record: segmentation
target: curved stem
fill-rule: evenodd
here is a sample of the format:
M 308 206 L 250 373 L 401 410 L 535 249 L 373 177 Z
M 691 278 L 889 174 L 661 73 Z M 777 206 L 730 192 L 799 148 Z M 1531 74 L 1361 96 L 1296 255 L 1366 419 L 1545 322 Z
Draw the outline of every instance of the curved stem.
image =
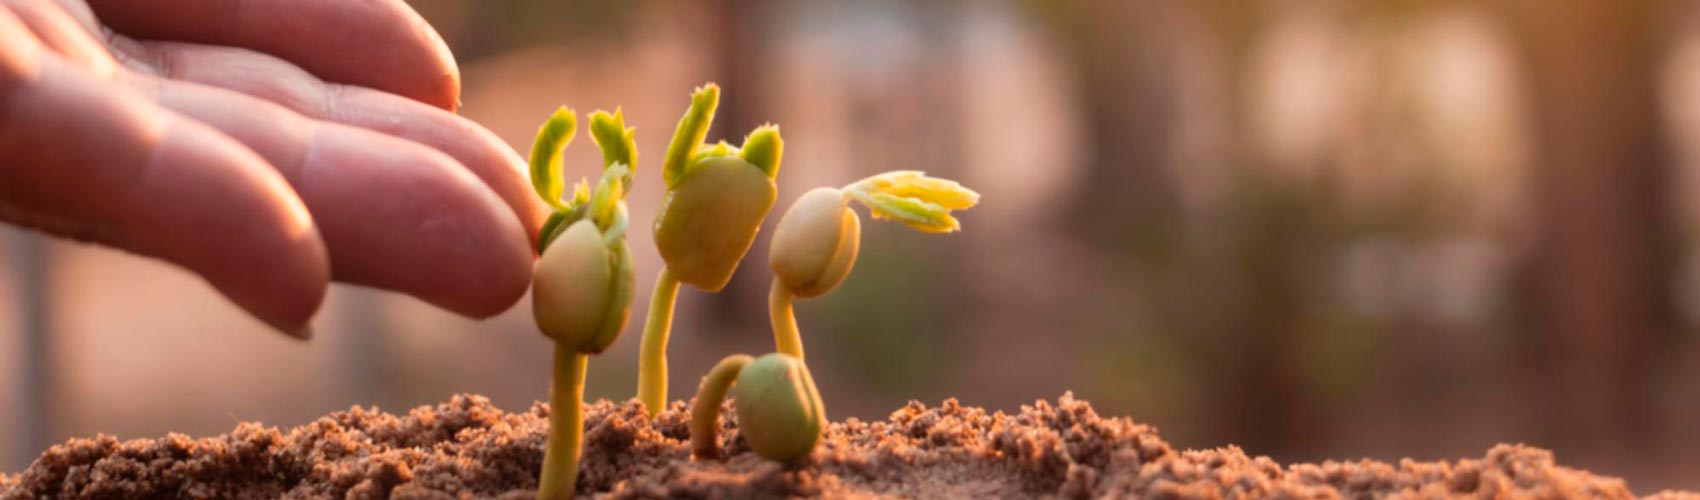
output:
M 641 340 L 639 365 L 638 398 L 652 418 L 665 408 L 668 380 L 665 354 L 676 299 L 680 284 L 665 267 L 660 272 L 652 295 Z
M 538 500 L 557 500 L 570 499 L 574 497 L 579 466 L 583 428 L 582 417 L 582 402 L 584 379 L 588 356 L 558 344 L 555 348 L 553 380 L 551 388 L 551 425 L 539 485 Z
M 793 310 L 793 295 L 777 277 L 773 281 L 770 292 L 769 300 L 770 318 L 775 339 L 777 352 L 792 356 L 801 360 L 805 358 L 802 343 Z
M 726 394 L 735 381 L 740 370 L 754 359 L 750 356 L 739 354 L 729 356 L 720 361 L 703 379 L 699 386 L 691 412 L 691 439 L 693 456 L 699 459 L 715 459 L 720 458 L 717 432 L 719 411 Z

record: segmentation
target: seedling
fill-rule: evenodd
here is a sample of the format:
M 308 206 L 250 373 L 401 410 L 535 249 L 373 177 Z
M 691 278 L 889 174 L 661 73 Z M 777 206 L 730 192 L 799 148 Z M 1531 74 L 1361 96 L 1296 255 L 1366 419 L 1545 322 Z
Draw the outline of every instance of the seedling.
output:
M 718 363 L 702 381 L 692 410 L 691 433 L 693 456 L 699 459 L 717 459 L 721 456 L 717 433 L 719 408 L 729 389 L 736 391 L 733 403 L 740 422 L 740 431 L 753 451 L 765 459 L 793 465 L 809 455 L 820 440 L 826 419 L 823 404 L 805 364 L 799 359 L 782 353 L 773 353 L 755 359 L 743 354 L 729 356 Z
M 860 219 L 847 203 L 853 199 L 868 207 L 876 219 L 893 219 L 922 231 L 940 233 L 956 232 L 961 226 L 950 212 L 975 206 L 980 195 L 955 182 L 926 176 L 917 171 L 898 171 L 873 176 L 842 188 L 818 188 L 802 195 L 782 217 L 773 238 L 769 261 L 775 273 L 770 299 L 770 311 L 778 352 L 753 360 L 747 355 L 729 356 L 716 365 L 702 381 L 692 411 L 691 431 L 693 455 L 700 459 L 719 459 L 717 412 L 729 389 L 735 390 L 734 403 L 743 436 L 759 456 L 790 465 L 809 455 L 818 443 L 826 420 L 822 403 L 803 358 L 804 353 L 792 306 L 793 297 L 812 298 L 834 289 L 850 273 L 859 250 Z
M 550 430 L 538 490 L 538 499 L 569 499 L 574 496 L 582 444 L 582 399 L 588 355 L 600 353 L 613 343 L 628 322 L 633 289 L 632 266 L 624 235 L 629 222 L 624 199 L 632 178 L 636 156 L 633 129 L 626 127 L 618 110 L 612 115 L 599 110 L 591 115 L 591 135 L 604 154 L 604 172 L 593 190 L 581 179 L 568 200 L 563 200 L 561 153 L 576 132 L 575 112 L 562 106 L 541 126 L 529 160 L 534 189 L 555 210 L 539 232 L 538 247 L 541 255 L 533 276 L 533 311 L 539 330 L 555 342 L 552 383 Z
M 778 352 L 803 360 L 804 352 L 793 309 L 794 298 L 810 298 L 822 295 L 837 287 L 852 269 L 859 250 L 860 219 L 847 203 L 854 200 L 868 207 L 875 219 L 891 219 L 925 232 L 947 233 L 959 230 L 960 225 L 950 212 L 973 207 L 980 195 L 954 181 L 931 177 L 917 171 L 896 171 L 872 176 L 842 188 L 817 188 L 802 195 L 781 218 L 773 236 L 770 251 L 770 264 L 775 274 L 769 297 L 770 316 Z
M 777 126 L 765 125 L 748 134 L 740 148 L 723 142 L 710 146 L 702 145 L 718 103 L 719 88 L 711 83 L 699 88 L 692 94 L 691 105 L 679 123 L 664 158 L 662 174 L 666 188 L 664 202 L 654 224 L 655 241 L 665 264 L 657 279 L 643 333 L 640 349 L 638 397 L 651 417 L 664 408 L 668 381 L 665 352 L 679 286 L 681 282 L 711 293 L 723 289 L 756 236 L 777 195 L 775 182 L 784 148 Z

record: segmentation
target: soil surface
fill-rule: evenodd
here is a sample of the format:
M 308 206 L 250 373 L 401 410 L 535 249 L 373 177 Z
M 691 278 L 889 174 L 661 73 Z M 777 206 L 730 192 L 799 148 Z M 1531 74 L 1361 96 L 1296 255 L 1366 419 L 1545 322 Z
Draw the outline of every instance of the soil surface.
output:
M 768 498 L 796 497 L 863 498 L 1358 498 L 1376 497 L 1571 498 L 1635 498 L 1623 481 L 1555 465 L 1551 452 L 1521 445 L 1497 445 L 1481 458 L 1449 462 L 1334 462 L 1282 465 L 1262 457 L 1249 457 L 1236 447 L 1195 451 L 1173 450 L 1152 428 L 1127 419 L 1099 417 L 1088 404 L 1065 395 L 1053 404 L 1041 401 L 1012 415 L 961 406 L 952 400 L 932 409 L 913 402 L 881 422 L 845 421 L 832 424 L 811 462 L 791 471 L 758 458 L 745 447 L 730 411 L 722 414 L 724 461 L 694 461 L 690 458 L 686 407 L 679 402 L 651 421 L 636 402 L 587 404 L 585 459 L 577 488 L 581 496 L 600 498 Z M 52 448 L 20 475 L 0 476 L 0 499 L 43 498 L 531 498 L 540 466 L 549 409 L 540 403 L 523 413 L 505 413 L 480 396 L 463 395 L 437 406 L 394 415 L 356 407 L 287 431 L 246 422 L 227 435 L 199 439 L 178 435 L 121 442 L 108 436 L 74 440 Z M 1700 495 L 1664 491 L 1654 497 L 1700 499 Z

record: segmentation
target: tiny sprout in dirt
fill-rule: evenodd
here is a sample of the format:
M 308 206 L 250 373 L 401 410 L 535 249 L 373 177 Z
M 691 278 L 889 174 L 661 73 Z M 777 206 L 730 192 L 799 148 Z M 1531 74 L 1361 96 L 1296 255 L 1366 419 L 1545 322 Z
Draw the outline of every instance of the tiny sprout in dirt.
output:
M 701 383 L 691 414 L 691 435 L 693 455 L 699 459 L 721 459 L 718 435 L 718 411 L 729 390 L 734 391 L 734 408 L 738 415 L 740 432 L 755 453 L 767 460 L 794 465 L 808 456 L 820 440 L 826 420 L 823 404 L 807 367 L 800 359 L 780 353 L 772 353 L 755 359 L 743 354 L 729 356 L 716 365 Z
M 625 200 L 635 167 L 636 151 L 631 129 L 625 126 L 620 111 L 611 114 L 599 111 L 591 115 L 592 137 L 604 152 L 605 168 L 594 189 L 581 180 L 567 200 L 562 200 L 561 151 L 576 133 L 576 118 L 572 110 L 562 107 L 540 128 L 530 160 L 533 185 L 539 195 L 555 210 L 539 233 L 538 244 L 541 254 L 533 275 L 533 312 L 540 331 L 555 343 L 551 392 L 550 432 L 539 482 L 538 499 L 566 499 L 574 496 L 582 443 L 582 397 L 588 355 L 602 352 L 616 339 L 628 322 L 633 284 L 631 259 L 624 238 L 628 224 Z
M 692 454 L 699 459 L 719 459 L 721 449 L 717 436 L 719 407 L 730 389 L 737 392 L 733 397 L 741 434 L 758 455 L 777 462 L 794 464 L 809 456 L 820 440 L 826 418 L 823 405 L 803 357 L 803 349 L 791 306 L 792 297 L 817 297 L 835 288 L 851 271 L 859 249 L 860 220 L 847 205 L 853 199 L 869 207 L 876 219 L 893 219 L 926 232 L 954 232 L 961 227 L 950 211 L 970 208 L 978 202 L 978 194 L 953 181 L 929 177 L 919 172 L 901 171 L 872 176 L 842 189 L 818 188 L 802 195 L 782 217 L 773 237 L 769 260 L 775 273 L 770 300 L 771 316 L 778 352 L 752 360 L 747 354 L 725 357 L 702 381 L 692 411 Z
M 794 466 L 807 458 L 820 441 L 827 422 L 823 404 L 806 364 L 791 305 L 793 297 L 817 297 L 835 288 L 852 270 L 859 246 L 860 220 L 847 206 L 850 199 L 869 207 L 876 219 L 893 219 L 927 232 L 951 232 L 960 228 L 951 211 L 973 207 L 979 195 L 955 183 L 906 170 L 873 176 L 841 189 L 821 188 L 805 193 L 780 221 L 772 242 L 771 263 L 775 273 L 770 304 L 778 352 L 755 358 L 739 354 L 725 358 L 702 381 L 691 417 L 693 455 L 701 459 L 719 458 L 718 406 L 730 394 L 743 437 L 758 456 Z M 637 157 L 632 128 L 626 127 L 621 112 L 591 114 L 591 135 L 603 153 L 604 171 L 593 187 L 582 180 L 570 192 L 564 188 L 561 153 L 576 132 L 576 117 L 570 109 L 560 108 L 540 129 L 529 161 L 534 188 L 554 211 L 540 230 L 533 293 L 534 317 L 541 332 L 555 342 L 549 437 L 539 481 L 539 499 L 570 498 L 574 495 L 583 438 L 582 401 L 587 358 L 608 349 L 627 325 L 633 293 L 632 261 L 624 238 L 629 224 L 625 195 L 631 190 Z M 652 417 L 664 408 L 667 385 L 665 350 L 680 283 L 714 293 L 726 286 L 778 196 L 775 182 L 784 150 L 777 126 L 762 126 L 749 134 L 741 146 L 703 144 L 718 102 L 718 87 L 711 83 L 697 89 L 668 147 L 661 170 L 666 193 L 652 230 L 664 265 L 657 280 L 640 347 L 638 400 Z
M 860 221 L 856 213 L 847 206 L 850 199 L 869 207 L 874 219 L 891 219 L 925 232 L 947 233 L 959 230 L 960 225 L 950 212 L 973 207 L 980 195 L 954 181 L 931 177 L 916 171 L 895 171 L 869 177 L 843 188 L 816 188 L 801 196 L 781 218 L 772 238 L 769 258 L 775 275 L 769 296 L 770 316 L 778 352 L 803 360 L 804 353 L 792 306 L 793 298 L 811 298 L 825 294 L 839 285 L 852 269 L 859 250 Z
M 638 397 L 651 416 L 664 409 L 668 382 L 665 352 L 680 282 L 714 293 L 725 287 L 775 201 L 777 189 L 775 183 L 783 151 L 783 141 L 776 126 L 766 125 L 750 133 L 739 148 L 723 142 L 713 145 L 702 145 L 718 104 L 719 87 L 711 83 L 694 91 L 688 110 L 678 124 L 663 161 L 662 173 L 667 192 L 654 224 L 654 239 L 665 264 L 657 279 L 642 336 L 640 351 Z

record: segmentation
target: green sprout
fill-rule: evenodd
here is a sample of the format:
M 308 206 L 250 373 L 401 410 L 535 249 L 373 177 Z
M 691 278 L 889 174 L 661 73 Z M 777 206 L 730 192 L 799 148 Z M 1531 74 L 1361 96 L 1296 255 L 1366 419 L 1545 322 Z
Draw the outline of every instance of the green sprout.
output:
M 978 202 L 979 194 L 953 181 L 931 177 L 917 171 L 897 171 L 872 176 L 840 189 L 823 187 L 812 190 L 800 197 L 780 219 L 771 242 L 770 264 L 775 274 L 769 297 L 770 316 L 778 352 L 803 360 L 804 352 L 793 309 L 793 298 L 810 298 L 822 295 L 837 287 L 852 269 L 859 250 L 860 220 L 847 203 L 854 200 L 868 207 L 875 219 L 891 219 L 925 232 L 947 233 L 959 230 L 960 225 L 950 212 L 970 208 Z
M 633 289 L 632 266 L 624 235 L 629 221 L 624 197 L 629 190 L 636 158 L 633 129 L 625 127 L 622 114 L 597 111 L 591 115 L 591 135 L 604 154 L 604 170 L 594 189 L 581 180 L 575 187 L 569 200 L 560 199 L 564 193 L 561 153 L 576 132 L 575 112 L 562 106 L 541 126 L 529 161 L 535 191 L 555 210 L 541 229 L 538 241 L 540 256 L 533 275 L 533 313 L 540 332 L 554 341 L 550 429 L 538 490 L 538 499 L 569 499 L 574 496 L 582 446 L 582 399 L 588 355 L 601 353 L 617 338 L 628 322 Z
M 800 359 L 782 353 L 772 353 L 755 359 L 743 354 L 729 356 L 718 363 L 702 381 L 692 408 L 691 433 L 693 456 L 704 460 L 721 458 L 717 432 L 719 407 L 730 389 L 736 391 L 733 403 L 743 437 L 756 454 L 766 459 L 786 464 L 794 464 L 809 456 L 820 440 L 826 419 L 823 403 L 806 366 Z
M 775 183 L 783 151 L 783 141 L 776 126 L 767 125 L 750 132 L 740 148 L 721 142 L 712 146 L 703 144 L 718 102 L 719 88 L 711 82 L 693 92 L 690 106 L 680 121 L 665 156 L 662 173 L 667 192 L 654 225 L 655 242 L 666 266 L 659 273 L 644 327 L 640 349 L 638 398 L 652 417 L 665 406 L 668 380 L 665 351 L 680 282 L 711 293 L 723 289 L 752 243 L 761 224 L 774 203 L 777 190 Z

